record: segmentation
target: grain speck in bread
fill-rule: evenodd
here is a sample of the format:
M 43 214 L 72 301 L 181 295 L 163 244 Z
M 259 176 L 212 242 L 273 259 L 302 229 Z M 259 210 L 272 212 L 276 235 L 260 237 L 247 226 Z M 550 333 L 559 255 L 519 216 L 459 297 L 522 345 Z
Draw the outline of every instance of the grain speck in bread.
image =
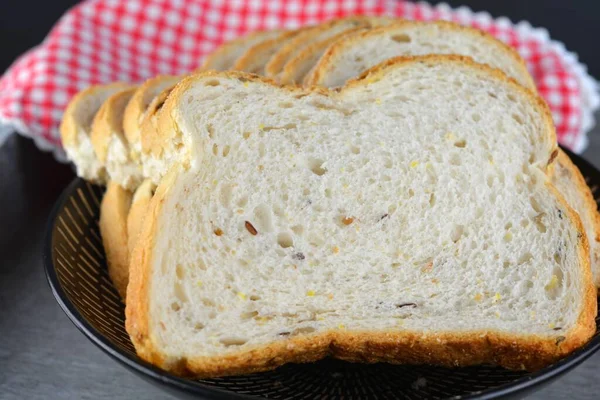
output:
M 431 56 L 390 60 L 337 92 L 280 87 L 243 73 L 197 75 L 183 80 L 169 97 L 161 114 L 176 127 L 159 146 L 166 152 L 174 141 L 182 144 L 181 157 L 157 187 L 132 258 L 125 325 L 141 358 L 181 375 L 212 376 L 247 373 L 275 368 L 286 362 L 308 362 L 330 355 L 348 360 L 429 363 L 451 366 L 492 363 L 515 369 L 536 369 L 555 361 L 588 341 L 595 329 L 596 299 L 589 264 L 588 244 L 580 220 L 548 180 L 547 166 L 557 148 L 550 112 L 544 102 L 497 71 L 461 57 Z M 500 126 L 502 131 L 490 136 L 489 130 Z M 228 113 L 217 112 L 224 106 L 231 107 Z

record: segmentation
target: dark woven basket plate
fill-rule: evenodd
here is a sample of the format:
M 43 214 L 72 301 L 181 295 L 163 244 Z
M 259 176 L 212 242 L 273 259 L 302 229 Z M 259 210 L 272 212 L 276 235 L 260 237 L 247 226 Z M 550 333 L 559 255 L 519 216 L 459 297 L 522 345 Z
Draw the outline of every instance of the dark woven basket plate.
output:
M 152 366 L 138 358 L 124 328 L 124 308 L 108 277 L 98 225 L 99 204 L 104 190 L 77 178 L 66 189 L 54 208 L 49 221 L 44 252 L 44 262 L 49 283 L 57 301 L 74 324 L 95 344 L 115 359 L 145 379 L 181 397 L 209 398 L 338 399 L 392 399 L 493 398 L 517 396 L 521 397 L 551 381 L 580 363 L 600 348 L 600 336 L 597 332 L 593 339 L 583 348 L 557 363 L 535 373 L 509 371 L 498 367 L 484 366 L 452 369 L 428 366 L 398 366 L 385 364 L 363 365 L 328 359 L 313 364 L 287 365 L 271 372 L 217 379 L 189 380 L 178 378 Z M 580 169 L 595 193 L 600 183 L 600 172 L 579 157 L 569 154 Z

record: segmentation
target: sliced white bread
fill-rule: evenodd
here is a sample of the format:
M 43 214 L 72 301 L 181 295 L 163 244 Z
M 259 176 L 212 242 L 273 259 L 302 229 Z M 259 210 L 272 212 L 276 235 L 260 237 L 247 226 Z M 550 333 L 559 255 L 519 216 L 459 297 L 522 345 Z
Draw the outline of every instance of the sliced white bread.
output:
M 387 24 L 394 19 L 383 17 L 351 17 L 347 18 L 331 20 L 303 31 L 278 50 L 265 65 L 264 71 L 266 76 L 273 78 L 278 78 L 286 64 L 304 49 L 313 43 L 325 40 L 349 29 L 357 28 L 361 27 L 365 28 Z
M 499 72 L 457 56 L 431 56 L 389 61 L 338 92 L 281 87 L 241 73 L 201 74 L 184 79 L 170 95 L 161 114 L 173 127 L 157 145 L 168 154 L 173 143 L 182 144 L 181 157 L 158 186 L 132 258 L 125 324 L 140 357 L 174 373 L 201 377 L 248 373 L 271 369 L 288 362 L 308 362 L 330 355 L 350 361 L 437 364 L 451 366 L 492 363 L 515 369 L 536 369 L 553 362 L 585 343 L 595 331 L 596 295 L 589 266 L 588 243 L 580 220 L 548 180 L 547 166 L 558 153 L 551 116 L 546 103 Z
M 115 93 L 106 99 L 94 118 L 91 131 L 91 142 L 98 160 L 105 165 L 110 180 L 122 186 L 126 189 L 133 190 L 140 184 L 143 178 L 141 165 L 133 160 L 131 156 L 129 144 L 123 130 L 123 120 L 126 106 L 137 88 L 133 86 Z
M 157 185 L 161 178 L 165 173 L 163 159 L 169 155 L 164 155 L 157 144 L 161 142 L 162 137 L 159 133 L 158 118 L 165 102 L 173 88 L 173 86 L 164 90 L 153 100 L 148 108 L 144 118 L 142 122 L 141 133 L 142 155 L 143 173 L 145 177 L 150 179 Z M 163 130 L 173 129 L 173 127 L 163 126 Z M 175 147 L 181 147 L 177 143 Z
M 242 71 L 263 75 L 264 75 L 264 68 L 269 59 L 283 46 L 288 43 L 303 30 L 295 30 L 293 31 L 283 31 L 277 36 L 259 43 L 250 48 L 241 56 L 236 61 L 232 69 Z
M 552 175 L 552 182 L 572 208 L 579 213 L 588 238 L 590 248 L 591 266 L 596 286 L 600 286 L 600 216 L 597 209 L 597 205 L 593 195 L 584 178 L 578 168 L 562 150 L 560 150 L 555 164 L 554 171 Z
M 132 254 L 140 232 L 143 221 L 148 211 L 148 207 L 156 189 L 156 185 L 152 181 L 147 179 L 138 187 L 134 194 L 131 202 L 131 206 L 127 215 L 127 243 L 129 254 Z
M 310 44 L 303 49 L 295 56 L 286 63 L 279 77 L 278 82 L 282 84 L 301 84 L 306 76 L 317 63 L 329 47 L 331 45 L 346 35 L 353 34 L 367 30 L 369 28 L 353 28 L 321 41 Z
M 123 131 L 129 145 L 130 155 L 131 159 L 141 167 L 141 125 L 147 110 L 152 100 L 160 94 L 164 90 L 175 85 L 181 78 L 177 76 L 157 76 L 146 81 L 134 92 L 125 109 L 123 119 Z
M 129 278 L 129 250 L 127 246 L 128 241 L 127 228 L 127 219 L 132 199 L 132 195 L 131 191 L 125 189 L 120 185 L 114 182 L 109 182 L 105 193 L 101 203 L 99 225 L 101 235 L 105 252 L 109 276 L 124 302 Z
M 404 21 L 398 23 L 349 36 L 332 45 L 314 68 L 306 81 L 307 84 L 329 87 L 340 87 L 347 81 L 358 76 L 364 71 L 388 59 L 398 56 L 409 56 L 431 54 L 453 54 L 469 56 L 479 63 L 486 64 L 503 71 L 527 88 L 535 90 L 535 85 L 522 59 L 514 49 L 488 34 L 476 29 L 444 21 L 430 22 Z
M 206 58 L 200 69 L 205 70 L 227 70 L 232 68 L 237 59 L 243 55 L 250 48 L 259 43 L 273 38 L 279 35 L 281 31 L 273 30 L 263 31 L 254 32 L 242 37 L 230 41 L 221 45 Z
M 96 114 L 105 100 L 113 94 L 131 86 L 123 83 L 115 83 L 111 84 L 92 86 L 78 93 L 70 102 L 65 111 L 60 128 L 62 143 L 68 157 L 74 164 L 77 171 L 77 175 L 92 182 L 102 184 L 106 183 L 107 177 L 106 170 L 103 163 L 99 160 L 94 151 L 90 137 L 92 122 Z

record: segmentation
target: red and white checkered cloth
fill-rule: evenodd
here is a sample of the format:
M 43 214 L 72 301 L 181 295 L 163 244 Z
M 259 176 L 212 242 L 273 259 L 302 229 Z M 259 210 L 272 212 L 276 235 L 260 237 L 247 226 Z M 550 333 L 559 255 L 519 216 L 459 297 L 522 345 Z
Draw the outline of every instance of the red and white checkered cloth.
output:
M 576 151 L 582 151 L 586 144 L 586 132 L 594 125 L 593 112 L 599 105 L 596 81 L 589 76 L 574 54 L 567 51 L 562 44 L 551 40 L 546 30 L 533 28 L 526 22 L 514 24 L 505 18 L 492 19 L 488 13 L 475 13 L 466 8 L 452 9 L 446 5 L 432 6 L 428 4 L 389 0 L 211 0 L 196 1 L 174 0 L 88 0 L 68 11 L 58 22 L 41 45 L 20 56 L 0 79 L 0 123 L 7 125 L 34 139 L 40 148 L 53 151 L 58 159 L 63 159 L 58 128 L 64 108 L 75 93 L 89 85 L 114 81 L 140 82 L 157 74 L 181 74 L 196 68 L 205 56 L 223 42 L 251 31 L 281 27 L 290 28 L 351 14 L 389 15 L 418 20 L 445 19 L 483 29 L 516 48 L 525 60 L 541 94 L 551 107 L 560 143 Z

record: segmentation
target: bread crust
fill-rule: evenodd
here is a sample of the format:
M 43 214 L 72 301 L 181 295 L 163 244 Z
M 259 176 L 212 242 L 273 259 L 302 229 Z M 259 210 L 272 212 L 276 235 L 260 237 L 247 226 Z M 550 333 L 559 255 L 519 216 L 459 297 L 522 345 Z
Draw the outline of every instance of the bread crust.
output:
M 151 200 L 154 194 L 156 187 L 151 180 L 147 179 L 142 183 L 134 193 L 130 208 L 127 217 L 127 244 L 130 257 L 131 256 L 135 247 L 144 220 Z
M 109 182 L 105 193 L 101 203 L 100 211 L 99 226 L 107 261 L 109 277 L 125 303 L 126 291 L 129 275 L 129 253 L 127 245 L 127 219 L 132 197 L 132 193 L 114 182 Z
M 354 33 L 363 31 L 367 28 L 352 28 L 343 32 L 328 39 L 315 43 L 310 44 L 294 57 L 286 63 L 279 77 L 279 82 L 282 84 L 301 84 L 305 76 L 309 73 L 311 68 L 315 65 L 312 61 L 326 50 L 329 46 L 341 38 Z
M 564 168 L 570 172 L 570 180 L 575 183 L 581 196 L 584 200 L 586 209 L 592 219 L 595 235 L 594 237 L 588 237 L 590 248 L 591 263 L 596 269 L 600 269 L 600 254 L 598 254 L 598 247 L 600 244 L 600 214 L 598 210 L 596 202 L 592 193 L 580 171 L 564 151 L 559 149 L 558 155 L 555 162 L 559 164 Z M 595 284 L 598 288 L 600 285 L 600 275 L 595 278 Z
M 81 121 L 80 108 L 84 106 L 85 101 L 91 97 L 97 96 L 109 92 L 123 90 L 131 86 L 120 82 L 116 82 L 105 85 L 97 85 L 91 86 L 81 91 L 75 95 L 69 103 L 64 113 L 60 127 L 61 138 L 64 146 L 77 146 L 77 136 L 78 128 L 84 128 L 89 132 L 91 128 L 93 118 L 98 110 L 94 111 L 90 117 L 89 121 Z
M 378 25 L 383 24 L 392 19 L 384 17 L 362 17 L 358 16 L 331 20 L 304 30 L 294 38 L 280 48 L 280 50 L 272 56 L 265 66 L 264 70 L 266 77 L 276 77 L 283 69 L 285 65 L 298 48 L 304 47 L 308 43 L 312 43 L 321 33 L 340 25 L 348 25 L 348 29 L 360 27 L 369 27 L 372 25 Z
M 159 95 L 154 98 L 148 107 L 143 119 L 141 126 L 141 132 L 140 137 L 142 152 L 146 154 L 152 154 L 156 156 L 160 155 L 160 153 L 153 153 L 152 150 L 157 148 L 156 142 L 159 140 L 160 136 L 158 132 L 158 117 L 170 93 L 171 93 L 175 86 L 172 86 L 162 91 Z
M 253 73 L 262 74 L 264 71 L 265 62 L 282 46 L 300 33 L 300 29 L 293 31 L 284 31 L 279 35 L 277 37 L 265 40 L 249 48 L 241 57 L 237 59 L 232 69 L 242 71 Z
M 438 21 L 428 22 L 403 20 L 394 24 L 378 28 L 362 33 L 360 33 L 339 41 L 331 46 L 323 56 L 306 80 L 307 85 L 323 85 L 324 76 L 330 68 L 334 65 L 339 54 L 345 52 L 348 47 L 355 47 L 359 43 L 372 37 L 390 32 L 400 32 L 404 29 L 408 29 L 416 27 L 426 27 L 434 25 L 441 29 L 448 31 L 461 31 L 470 35 L 483 37 L 491 46 L 499 49 L 511 57 L 520 68 L 522 77 L 525 81 L 522 84 L 531 90 L 536 90 L 536 86 L 527 69 L 525 62 L 514 49 L 491 35 L 478 29 L 464 26 L 452 22 L 444 21 Z
M 110 96 L 101 106 L 93 120 L 91 132 L 91 139 L 94 150 L 98 158 L 101 162 L 105 162 L 108 154 L 108 147 L 113 134 L 117 134 L 126 140 L 123 133 L 123 127 L 122 112 L 120 111 L 133 95 L 136 89 L 136 86 L 129 86 Z
M 157 94 L 155 94 L 156 88 L 166 85 L 171 86 L 175 85 L 182 77 L 166 75 L 160 75 L 145 81 L 134 93 L 127 104 L 123 119 L 123 129 L 125 136 L 130 144 L 140 141 L 140 130 L 142 121 L 145 113 L 148 107 Z
M 230 41 L 223 44 L 206 57 L 201 67 L 196 72 L 211 70 L 226 70 L 232 67 L 236 59 L 231 59 L 231 55 L 236 53 L 236 49 L 244 50 L 257 43 L 268 39 L 273 36 L 274 32 L 275 31 L 270 30 L 266 31 L 261 31 L 253 32 L 247 35 Z
M 568 332 L 556 337 L 512 334 L 490 331 L 450 332 L 428 335 L 424 332 L 398 331 L 379 332 L 334 330 L 317 334 L 285 338 L 273 343 L 223 355 L 208 357 L 170 359 L 157 348 L 149 328 L 149 286 L 156 236 L 160 228 L 162 208 L 170 190 L 176 183 L 182 167 L 177 164 L 162 180 L 150 205 L 131 264 L 131 280 L 129 285 L 126 326 L 140 357 L 173 373 L 184 376 L 207 377 L 250 373 L 272 369 L 289 362 L 311 362 L 329 355 L 349 361 L 407 363 L 430 363 L 448 366 L 463 366 L 485 363 L 492 363 L 513 369 L 536 370 L 557 360 L 584 344 L 595 332 L 596 291 L 591 278 L 588 243 L 579 217 L 568 205 L 551 183 L 545 183 L 566 211 L 567 218 L 579 231 L 577 253 L 582 270 L 582 307 L 576 323 Z M 521 86 L 501 72 L 476 63 L 465 56 L 433 56 L 398 58 L 382 63 L 338 91 L 315 88 L 309 90 L 293 87 L 280 89 L 302 94 L 319 92 L 324 95 L 337 96 L 354 87 L 365 86 L 378 79 L 390 68 L 401 68 L 412 63 L 451 63 L 505 83 L 521 93 L 540 109 L 545 121 L 544 127 L 550 143 L 555 143 L 555 132 L 547 105 L 537 95 Z M 276 86 L 273 82 L 259 77 L 238 72 L 218 74 L 211 73 L 187 78 L 177 86 L 165 105 L 161 118 L 169 117 L 182 94 L 196 81 L 210 76 L 256 82 Z M 548 149 L 548 157 L 555 150 L 555 145 Z

